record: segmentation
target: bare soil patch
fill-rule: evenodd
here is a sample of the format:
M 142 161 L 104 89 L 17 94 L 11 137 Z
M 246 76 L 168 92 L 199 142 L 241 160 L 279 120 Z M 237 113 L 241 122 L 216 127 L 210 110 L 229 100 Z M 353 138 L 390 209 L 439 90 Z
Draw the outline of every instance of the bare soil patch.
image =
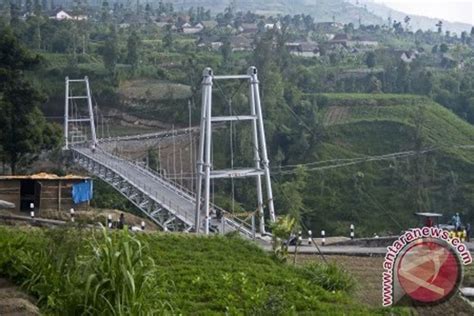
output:
M 0 278 L 0 315 L 5 316 L 27 316 L 40 315 L 39 309 L 34 303 L 34 299 L 23 293 L 14 285 L 8 281 L 4 279 Z

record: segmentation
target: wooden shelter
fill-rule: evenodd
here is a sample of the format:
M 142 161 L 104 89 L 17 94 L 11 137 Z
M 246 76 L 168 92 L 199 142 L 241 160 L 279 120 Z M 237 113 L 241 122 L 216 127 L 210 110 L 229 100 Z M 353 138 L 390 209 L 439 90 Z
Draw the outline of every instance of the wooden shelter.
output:
M 87 201 L 75 204 L 73 198 L 73 186 L 82 183 L 92 180 L 90 178 L 76 175 L 59 176 L 52 174 L 40 173 L 35 175 L 25 176 L 0 176 L 0 199 L 15 204 L 14 211 L 29 211 L 31 203 L 34 203 L 35 211 L 48 210 L 69 211 L 71 207 L 78 210 L 88 208 L 89 202 Z

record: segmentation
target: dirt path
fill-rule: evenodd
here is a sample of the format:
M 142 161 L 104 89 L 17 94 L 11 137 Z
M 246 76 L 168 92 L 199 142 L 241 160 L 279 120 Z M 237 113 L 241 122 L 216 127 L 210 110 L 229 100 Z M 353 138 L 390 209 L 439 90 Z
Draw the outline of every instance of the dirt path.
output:
M 5 316 L 24 316 L 41 315 L 37 306 L 33 304 L 34 300 L 30 297 L 23 293 L 15 286 L 7 280 L 0 278 L 0 315 Z
M 381 307 L 382 291 L 382 274 L 383 270 L 382 266 L 384 258 L 380 257 L 337 256 L 326 256 L 327 261 L 336 263 L 353 275 L 356 280 L 358 285 L 354 293 L 355 298 L 362 303 L 375 307 Z M 460 297 L 457 296 L 441 304 L 433 306 L 413 306 L 418 315 L 424 316 L 439 315 L 456 315 L 464 316 L 473 315 L 474 311 L 472 307 Z M 322 262 L 321 256 L 313 255 L 300 255 L 298 261 L 299 263 L 303 264 L 311 262 Z M 464 282 L 464 286 L 472 286 L 471 282 L 473 281 L 472 275 L 474 274 L 474 265 L 469 265 L 465 271 L 466 276 Z

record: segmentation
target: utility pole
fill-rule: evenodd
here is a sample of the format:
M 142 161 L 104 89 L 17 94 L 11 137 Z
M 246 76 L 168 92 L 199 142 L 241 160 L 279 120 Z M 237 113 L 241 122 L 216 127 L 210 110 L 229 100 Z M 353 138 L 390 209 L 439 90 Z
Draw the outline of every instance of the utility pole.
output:
M 162 144 L 158 143 L 158 172 L 161 176 L 162 175 L 162 171 L 161 154 L 161 145 Z
M 173 137 L 172 135 L 173 143 L 173 175 L 174 173 L 173 177 L 176 178 L 177 173 L 176 170 L 176 140 L 175 136 L 176 136 L 175 132 L 174 125 L 172 125 L 172 131 Z
M 180 166 L 180 185 L 183 186 L 183 169 L 182 152 L 182 148 L 179 148 L 179 152 Z
M 192 100 L 188 99 L 188 117 L 189 139 L 189 144 L 190 160 L 190 164 L 189 166 L 191 178 L 190 185 L 190 190 L 193 191 L 193 183 L 194 183 L 193 179 L 192 179 L 194 175 L 193 160 L 193 137 L 191 127 L 192 129 L 192 110 L 191 105 L 192 107 L 191 101 Z

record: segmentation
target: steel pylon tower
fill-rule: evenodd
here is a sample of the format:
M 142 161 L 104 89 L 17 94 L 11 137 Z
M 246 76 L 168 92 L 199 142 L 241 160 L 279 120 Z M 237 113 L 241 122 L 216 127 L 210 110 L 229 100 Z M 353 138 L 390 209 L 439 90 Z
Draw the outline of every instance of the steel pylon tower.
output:
M 211 179 L 256 177 L 257 208 L 260 221 L 259 230 L 261 234 L 265 234 L 265 220 L 262 181 L 262 176 L 265 182 L 266 192 L 266 202 L 268 206 L 268 215 L 271 222 L 275 222 L 275 215 L 269 165 L 260 96 L 259 85 L 256 67 L 250 67 L 246 75 L 215 76 L 211 68 L 207 68 L 203 71 L 202 90 L 202 102 L 199 147 L 197 161 L 197 185 L 195 223 L 196 233 L 203 231 L 209 235 L 210 218 L 210 210 Z M 252 125 L 252 142 L 254 158 L 254 167 L 240 169 L 212 170 L 212 124 L 220 122 L 230 122 L 232 121 L 250 121 Z M 250 115 L 212 116 L 212 89 L 214 80 L 249 80 L 249 97 Z M 204 223 L 201 221 L 204 215 Z
M 71 135 L 70 124 L 79 123 L 79 124 L 84 123 L 90 122 L 91 138 L 91 144 L 94 148 L 97 144 L 97 139 L 95 125 L 93 108 L 91 96 L 91 92 L 88 78 L 86 75 L 83 79 L 69 79 L 69 77 L 65 77 L 65 97 L 64 132 L 64 149 L 69 149 L 69 145 L 74 142 L 74 135 Z M 71 105 L 74 100 L 87 100 L 88 117 L 77 117 L 77 110 L 75 114 L 72 108 L 71 110 Z M 85 86 L 86 95 L 82 95 L 76 96 L 72 95 L 72 89 L 70 89 L 71 83 L 83 83 Z

